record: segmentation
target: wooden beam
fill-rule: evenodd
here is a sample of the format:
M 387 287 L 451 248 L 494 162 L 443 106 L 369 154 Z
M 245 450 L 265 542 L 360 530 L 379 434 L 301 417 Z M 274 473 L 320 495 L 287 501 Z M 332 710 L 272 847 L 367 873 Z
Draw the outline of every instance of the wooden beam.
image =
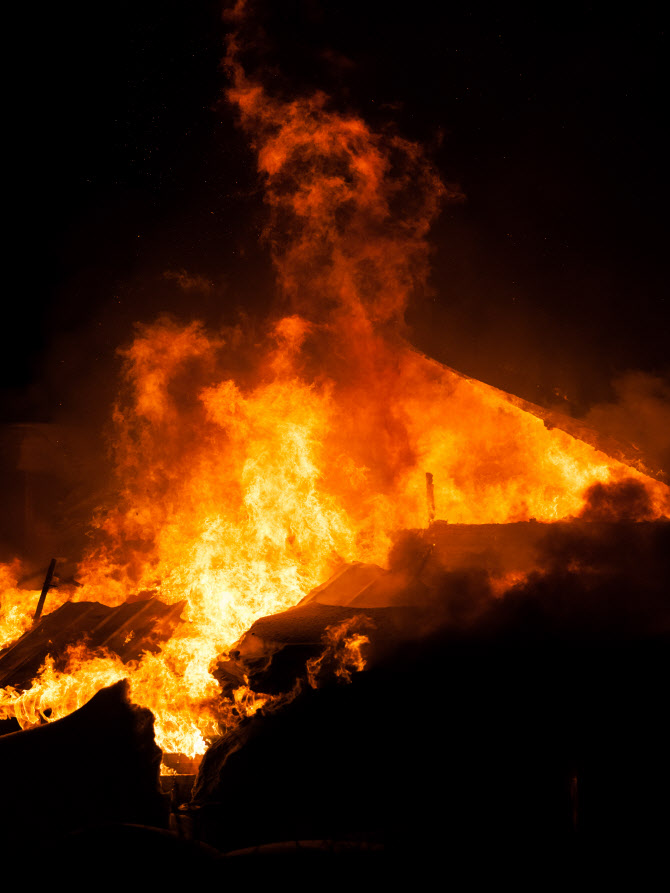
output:
M 33 623 L 36 623 L 40 618 L 44 605 L 48 591 L 51 585 L 52 580 L 56 564 L 56 558 L 52 558 L 46 575 L 41 593 L 33 619 Z

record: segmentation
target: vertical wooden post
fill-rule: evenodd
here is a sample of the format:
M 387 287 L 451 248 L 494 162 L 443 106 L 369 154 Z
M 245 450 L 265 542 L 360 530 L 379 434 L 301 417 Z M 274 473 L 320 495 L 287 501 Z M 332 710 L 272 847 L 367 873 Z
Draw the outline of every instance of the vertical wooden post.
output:
M 433 474 L 429 472 L 426 472 L 426 493 L 428 512 L 428 520 L 429 526 L 432 524 L 435 518 L 435 504 L 434 491 Z
M 34 624 L 38 621 L 41 615 L 49 588 L 50 588 L 56 564 L 56 558 L 52 558 L 46 575 L 41 593 L 33 619 Z

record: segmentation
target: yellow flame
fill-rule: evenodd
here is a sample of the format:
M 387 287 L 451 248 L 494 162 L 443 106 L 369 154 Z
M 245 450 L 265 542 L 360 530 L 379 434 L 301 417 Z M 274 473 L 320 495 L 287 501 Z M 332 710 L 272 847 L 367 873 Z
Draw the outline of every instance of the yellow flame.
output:
M 56 663 L 50 656 L 28 692 L 6 689 L 0 696 L 0 716 L 16 715 L 23 726 L 70 713 L 104 686 L 129 675 L 133 700 L 155 713 L 157 741 L 164 751 L 192 756 L 203 753 L 212 737 L 245 715 L 276 703 L 241 686 L 230 701 L 224 700 L 210 668 L 258 618 L 294 606 L 344 560 L 384 563 L 393 535 L 404 528 L 424 527 L 426 516 L 425 471 L 434 475 L 435 518 L 462 523 L 501 523 L 524 520 L 551 521 L 580 514 L 589 486 L 634 478 L 645 487 L 654 518 L 670 514 L 668 488 L 534 417 L 491 387 L 465 379 L 419 355 L 398 336 L 407 302 L 426 277 L 426 233 L 446 190 L 417 147 L 397 137 L 373 133 L 359 118 L 331 111 L 323 94 L 287 103 L 273 98 L 239 66 L 236 35 L 231 35 L 226 62 L 232 81 L 229 96 L 256 148 L 272 216 L 274 260 L 282 293 L 297 312 L 276 323 L 260 344 L 244 345 L 246 364 L 237 359 L 238 342 L 224 331 L 209 335 L 197 321 L 183 327 L 165 320 L 141 328 L 124 352 L 124 389 L 114 409 L 114 457 L 119 483 L 118 499 L 100 508 L 93 522 L 94 545 L 79 566 L 77 599 L 116 605 L 148 591 L 168 603 L 186 601 L 181 623 L 161 649 L 125 666 L 117 656 L 74 647 Z M 4 641 L 11 641 L 31 625 L 24 594 L 9 567 L 0 573 Z M 364 634 L 340 629 L 330 644 L 344 676 L 361 667 Z M 238 3 L 229 20 L 238 22 L 245 6 Z M 251 367 L 233 380 L 229 369 Z

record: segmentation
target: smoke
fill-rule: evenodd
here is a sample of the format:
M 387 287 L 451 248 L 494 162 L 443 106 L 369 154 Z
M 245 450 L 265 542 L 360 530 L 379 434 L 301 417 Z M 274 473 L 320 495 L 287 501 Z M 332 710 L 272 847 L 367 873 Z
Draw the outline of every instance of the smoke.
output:
M 649 493 L 639 481 L 631 479 L 607 484 L 599 483 L 594 484 L 585 495 L 586 501 L 581 517 L 588 521 L 651 520 L 656 516 Z
M 470 628 L 478 633 L 536 644 L 546 639 L 565 642 L 634 641 L 667 635 L 670 631 L 670 600 L 667 593 L 667 584 L 670 577 L 670 523 L 666 521 L 594 520 L 586 522 L 559 523 L 550 525 L 538 548 L 537 569 L 522 582 L 497 599 L 493 598 Z
M 491 643 L 518 643 L 536 647 L 546 640 L 561 644 L 635 642 L 670 634 L 670 600 L 667 593 L 670 576 L 670 521 L 645 519 L 650 507 L 645 489 L 633 480 L 605 486 L 599 484 L 591 489 L 581 518 L 539 525 L 526 524 L 510 526 L 504 542 L 493 526 L 474 528 L 471 536 L 477 545 L 470 556 L 461 555 L 462 566 L 455 566 L 459 559 L 456 532 L 450 541 L 446 526 L 442 545 L 430 546 L 435 537 L 424 531 L 407 531 L 398 536 L 388 557 L 391 570 L 398 579 L 405 578 L 412 591 L 412 611 L 401 618 L 389 637 L 387 629 L 372 637 L 376 658 L 387 650 L 395 661 L 410 642 L 439 650 L 452 642 L 461 640 Z M 516 545 L 518 555 L 507 554 Z M 499 560 L 508 567 L 497 567 Z
M 183 290 L 188 293 L 194 292 L 199 293 L 209 294 L 214 287 L 214 282 L 201 275 L 191 274 L 184 269 L 179 270 L 167 270 L 163 275 L 165 279 L 176 281 Z
M 426 234 L 448 192 L 418 146 L 390 132 L 374 133 L 357 114 L 335 112 L 331 99 L 321 92 L 288 100 L 267 88 L 261 76 L 243 69 L 240 56 L 259 39 L 242 35 L 249 22 L 247 3 L 239 3 L 229 14 L 237 29 L 229 36 L 225 66 L 232 82 L 226 97 L 238 110 L 239 120 L 257 155 L 257 166 L 263 182 L 271 217 L 264 233 L 270 244 L 282 294 L 293 310 L 315 321 L 341 323 L 344 318 L 348 332 L 388 323 L 402 325 L 404 311 L 413 293 L 425 285 L 428 270 Z
M 653 471 L 660 472 L 667 478 L 670 474 L 670 381 L 666 378 L 638 371 L 631 371 L 617 378 L 613 383 L 616 399 L 611 402 L 600 403 L 592 406 L 585 418 L 585 422 L 597 430 L 631 444 L 639 454 L 641 460 Z

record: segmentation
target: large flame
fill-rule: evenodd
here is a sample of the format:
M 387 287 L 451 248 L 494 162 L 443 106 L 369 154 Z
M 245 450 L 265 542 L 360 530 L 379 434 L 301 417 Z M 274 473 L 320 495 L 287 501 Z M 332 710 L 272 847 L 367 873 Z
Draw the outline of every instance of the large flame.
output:
M 254 147 L 270 210 L 268 236 L 287 311 L 270 325 L 264 343 L 255 347 L 254 371 L 232 376 L 239 339 L 226 332 L 208 333 L 199 322 L 182 327 L 165 319 L 140 329 L 124 351 L 124 386 L 113 413 L 113 453 L 119 485 L 117 501 L 101 508 L 93 521 L 94 545 L 79 567 L 76 598 L 114 605 L 145 592 L 156 594 L 165 602 L 187 601 L 181 624 L 159 653 L 147 653 L 130 667 L 114 656 L 73 646 L 61 671 L 49 660 L 28 692 L 4 691 L 0 703 L 4 715 L 16 715 L 23 726 L 64 715 L 87 701 L 99 688 L 128 675 L 134 701 L 154 711 L 158 743 L 164 751 L 196 755 L 240 713 L 254 711 L 260 702 L 242 686 L 232 702 L 224 702 L 210 667 L 257 618 L 291 607 L 345 560 L 384 562 L 395 531 L 426 526 L 425 471 L 434 474 L 435 517 L 462 523 L 501 523 L 524 520 L 551 521 L 580 514 L 589 487 L 633 477 L 646 487 L 652 518 L 668 514 L 668 488 L 536 417 L 493 388 L 465 378 L 417 353 L 401 336 L 404 308 L 426 276 L 428 226 L 448 193 L 417 147 L 393 135 L 373 133 L 359 117 L 333 112 L 323 94 L 289 101 L 272 96 L 240 67 L 238 37 L 231 36 L 225 62 L 232 82 L 228 94 Z M 4 585 L 3 612 L 10 641 L 28 627 L 31 618 L 15 606 L 25 597 L 9 579 Z

